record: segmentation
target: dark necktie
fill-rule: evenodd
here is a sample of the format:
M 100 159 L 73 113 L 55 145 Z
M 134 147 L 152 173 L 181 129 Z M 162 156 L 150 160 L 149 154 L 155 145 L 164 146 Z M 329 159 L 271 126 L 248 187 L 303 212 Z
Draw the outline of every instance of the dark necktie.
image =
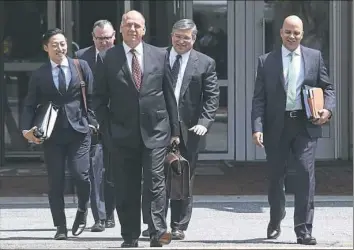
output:
M 173 82 L 172 86 L 173 86 L 174 90 L 175 89 L 178 78 L 178 76 L 180 68 L 180 63 L 181 55 L 177 55 L 171 71 Z
M 142 75 L 141 69 L 134 49 L 131 49 L 132 57 L 132 73 L 133 79 L 137 89 L 140 90 L 141 85 Z
M 59 72 L 58 79 L 59 87 L 59 91 L 61 94 L 65 94 L 66 92 L 66 81 L 64 72 L 61 66 L 59 65 L 58 64 Z
M 99 52 L 96 56 L 96 64 L 99 63 L 101 63 L 101 58 L 99 54 Z

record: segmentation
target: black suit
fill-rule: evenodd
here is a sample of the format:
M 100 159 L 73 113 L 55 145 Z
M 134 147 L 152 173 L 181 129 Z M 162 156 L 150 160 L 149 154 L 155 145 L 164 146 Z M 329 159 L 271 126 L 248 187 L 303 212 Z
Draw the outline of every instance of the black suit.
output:
M 296 118 L 290 118 L 289 113 L 285 111 L 285 106 L 287 95 L 283 71 L 282 54 L 281 49 L 279 49 L 259 57 L 256 81 L 252 106 L 252 132 L 263 132 L 265 149 L 269 166 L 269 175 L 270 183 L 268 193 L 268 198 L 271 210 L 270 212 L 271 222 L 277 223 L 281 220 L 285 210 L 284 177 L 286 164 L 290 150 L 294 156 L 297 173 L 298 182 L 299 184 L 295 193 L 295 207 L 294 220 L 295 230 L 297 234 L 302 234 L 307 231 L 311 233 L 313 220 L 314 206 L 315 182 L 314 172 L 315 152 L 317 142 L 317 138 L 321 137 L 322 131 L 321 126 L 314 125 L 306 119 L 305 114 Z M 335 95 L 333 86 L 329 81 L 327 73 L 320 51 L 301 46 L 301 58 L 303 65 L 304 79 L 302 85 L 317 87 L 324 89 L 325 103 L 325 109 L 333 111 L 335 104 Z
M 106 53 L 102 67 L 97 67 L 95 79 L 95 96 L 94 101 L 100 123 L 109 124 L 107 132 L 111 138 L 111 163 L 113 168 L 117 199 L 116 199 L 118 215 L 122 229 L 121 233 L 124 240 L 138 239 L 140 235 L 141 179 L 141 172 L 143 167 L 144 184 L 143 191 L 143 210 L 149 214 L 147 221 L 151 234 L 160 237 L 166 230 L 164 205 L 166 200 L 165 193 L 164 161 L 167 147 L 170 143 L 171 136 L 178 136 L 179 130 L 176 106 L 174 102 L 173 89 L 165 79 L 164 64 L 165 51 L 143 42 L 143 75 L 140 91 L 135 85 L 127 62 L 127 58 L 123 45 L 118 45 L 110 49 Z
M 79 209 L 86 210 L 89 199 L 90 191 L 89 168 L 89 152 L 91 140 L 89 133 L 88 119 L 84 110 L 79 77 L 72 59 L 68 57 L 68 61 L 71 74 L 71 80 L 65 94 L 60 93 L 54 83 L 51 63 L 47 62 L 33 73 L 29 83 L 29 88 L 21 118 L 21 130 L 28 130 L 32 127 L 32 123 L 35 115 L 36 106 L 51 101 L 60 107 L 59 115 L 56 122 L 51 138 L 43 142 L 45 160 L 47 168 L 49 181 L 49 201 L 55 227 L 66 225 L 66 220 L 64 210 L 64 176 L 66 159 L 76 181 Z M 88 65 L 85 61 L 80 60 L 80 64 L 82 68 L 84 79 L 87 85 L 86 90 L 87 104 L 90 110 L 92 97 L 92 86 L 93 80 L 92 73 Z
M 217 81 L 217 77 L 215 69 L 215 61 L 208 56 L 192 49 L 189 56 L 183 78 L 180 92 L 178 110 L 181 133 L 181 143 L 179 146 L 182 156 L 190 162 L 191 172 L 190 189 L 192 192 L 194 182 L 196 163 L 198 158 L 199 146 L 201 136 L 197 135 L 192 131 L 187 130 L 196 125 L 202 125 L 209 130 L 215 119 L 216 112 L 219 106 L 219 86 Z M 171 200 L 171 229 L 186 230 L 190 221 L 192 212 L 193 197 L 191 192 L 191 197 L 186 200 Z M 166 72 L 169 72 L 168 78 L 171 83 L 173 78 L 171 74 L 171 69 L 173 65 L 170 65 L 169 54 L 170 49 L 167 50 L 165 64 Z
M 114 203 L 114 196 L 113 187 L 103 177 L 106 173 L 106 169 L 108 175 L 108 168 L 109 154 L 102 140 L 102 145 L 92 145 L 90 150 L 90 154 L 94 164 L 95 165 L 91 164 L 90 173 L 91 187 L 91 197 L 90 195 L 92 213 L 95 221 L 104 220 L 106 219 L 106 214 L 109 218 L 113 213 L 115 204 Z M 100 55 L 96 55 L 96 50 L 95 46 L 91 46 L 86 48 L 81 49 L 76 52 L 76 57 L 86 61 L 90 67 L 94 75 L 96 63 L 100 63 L 101 59 Z M 100 161 L 100 148 L 103 147 L 103 162 L 106 163 L 105 169 Z M 96 62 L 96 57 L 100 61 Z M 98 152 L 98 155 L 94 154 Z

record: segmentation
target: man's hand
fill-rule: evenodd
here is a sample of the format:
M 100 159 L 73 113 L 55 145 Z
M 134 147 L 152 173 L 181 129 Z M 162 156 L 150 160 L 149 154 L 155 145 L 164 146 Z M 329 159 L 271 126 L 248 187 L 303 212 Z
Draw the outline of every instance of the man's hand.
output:
M 326 123 L 327 121 L 328 123 L 328 121 L 331 116 L 331 112 L 329 110 L 325 109 L 322 109 L 318 111 L 318 112 L 320 116 L 321 117 L 312 121 L 314 123 L 312 124 L 318 125 L 322 125 Z
M 262 148 L 264 148 L 263 141 L 263 133 L 261 132 L 256 132 L 252 135 L 253 139 L 253 143 L 258 146 Z
M 33 133 L 34 131 L 37 127 L 35 126 L 33 127 L 29 130 L 25 130 L 22 132 L 24 137 L 28 140 L 28 141 L 33 142 L 36 144 L 41 144 L 42 142 L 43 141 L 35 137 Z
M 200 136 L 204 136 L 207 132 L 207 128 L 202 125 L 197 125 L 193 126 L 193 127 L 189 129 L 189 131 L 193 131 L 195 133 Z
M 180 144 L 180 140 L 178 136 L 175 136 L 171 138 L 170 144 L 172 145 L 174 141 L 177 145 Z

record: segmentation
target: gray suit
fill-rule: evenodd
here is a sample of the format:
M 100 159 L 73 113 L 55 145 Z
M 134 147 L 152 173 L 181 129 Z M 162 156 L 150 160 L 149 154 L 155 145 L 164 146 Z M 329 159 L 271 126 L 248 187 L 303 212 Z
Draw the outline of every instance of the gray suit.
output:
M 103 156 L 102 150 L 102 143 L 92 144 L 90 150 L 90 162 L 91 160 L 90 169 L 91 193 L 90 197 L 91 207 L 92 212 L 95 222 L 106 220 L 106 214 L 104 188 L 104 169 L 103 165 L 104 159 L 108 155 Z M 86 61 L 90 67 L 92 72 L 95 73 L 96 61 L 96 49 L 94 45 L 90 47 L 84 48 L 76 52 L 76 57 Z
M 189 130 L 187 130 L 196 125 L 204 125 L 209 131 L 215 119 L 216 112 L 219 106 L 219 88 L 215 68 L 215 61 L 208 56 L 192 49 L 187 63 L 182 82 L 179 101 L 178 109 L 181 132 L 181 143 L 179 147 L 182 156 L 190 162 L 190 197 L 185 200 L 170 200 L 171 212 L 171 228 L 185 231 L 188 227 L 192 213 L 193 198 L 192 193 L 194 183 L 196 166 L 199 150 L 200 141 L 202 137 Z M 171 66 L 169 61 L 170 47 L 166 53 L 165 68 L 169 80 L 172 84 Z
M 264 144 L 267 157 L 267 162 L 269 166 L 269 175 L 270 183 L 268 193 L 268 197 L 271 210 L 270 213 L 271 221 L 276 222 L 280 221 L 285 210 L 285 196 L 283 188 L 284 182 L 285 168 L 290 150 L 294 156 L 298 181 L 299 185 L 295 191 L 295 207 L 294 220 L 295 230 L 297 234 L 301 234 L 307 231 L 311 232 L 312 228 L 314 208 L 315 178 L 314 173 L 315 151 L 317 143 L 317 139 L 322 136 L 322 127 L 313 124 L 305 118 L 305 115 L 294 118 L 290 118 L 288 113 L 285 112 L 286 94 L 285 82 L 283 74 L 283 70 L 281 48 L 267 54 L 260 56 L 258 60 L 258 67 L 252 106 L 251 120 L 252 124 L 252 133 L 257 132 L 263 132 L 264 138 Z M 322 88 L 324 90 L 325 102 L 325 108 L 332 112 L 335 106 L 335 94 L 332 83 L 330 83 L 327 73 L 320 51 L 301 46 L 301 54 L 304 65 L 304 78 L 303 85 Z

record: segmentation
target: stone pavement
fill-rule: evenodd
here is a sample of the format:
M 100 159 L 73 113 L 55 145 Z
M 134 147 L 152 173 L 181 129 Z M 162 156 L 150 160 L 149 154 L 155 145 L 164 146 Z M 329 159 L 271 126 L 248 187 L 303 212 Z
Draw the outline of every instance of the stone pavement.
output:
M 259 248 L 276 249 L 297 249 L 301 248 L 308 249 L 353 249 L 353 196 L 316 196 L 315 226 L 313 234 L 318 240 L 318 246 L 302 246 L 295 243 L 295 236 L 293 230 L 293 200 L 291 196 L 287 197 L 287 215 L 282 224 L 282 234 L 278 240 L 273 241 L 265 239 L 269 211 L 266 196 L 195 196 L 195 207 L 190 227 L 184 241 L 174 241 L 169 245 L 163 248 L 168 249 L 255 249 Z M 47 197 L 0 197 L 0 249 L 104 249 L 119 248 L 122 241 L 119 226 L 113 229 L 108 229 L 102 233 L 93 233 L 88 230 L 78 237 L 71 237 L 66 241 L 55 241 L 51 239 L 55 232 L 48 207 Z M 76 207 L 75 201 L 71 196 L 66 197 L 68 226 L 71 227 L 75 215 Z M 149 244 L 147 238 L 142 238 L 139 243 L 141 248 L 148 248 Z M 92 225 L 92 215 L 89 214 L 88 226 Z

